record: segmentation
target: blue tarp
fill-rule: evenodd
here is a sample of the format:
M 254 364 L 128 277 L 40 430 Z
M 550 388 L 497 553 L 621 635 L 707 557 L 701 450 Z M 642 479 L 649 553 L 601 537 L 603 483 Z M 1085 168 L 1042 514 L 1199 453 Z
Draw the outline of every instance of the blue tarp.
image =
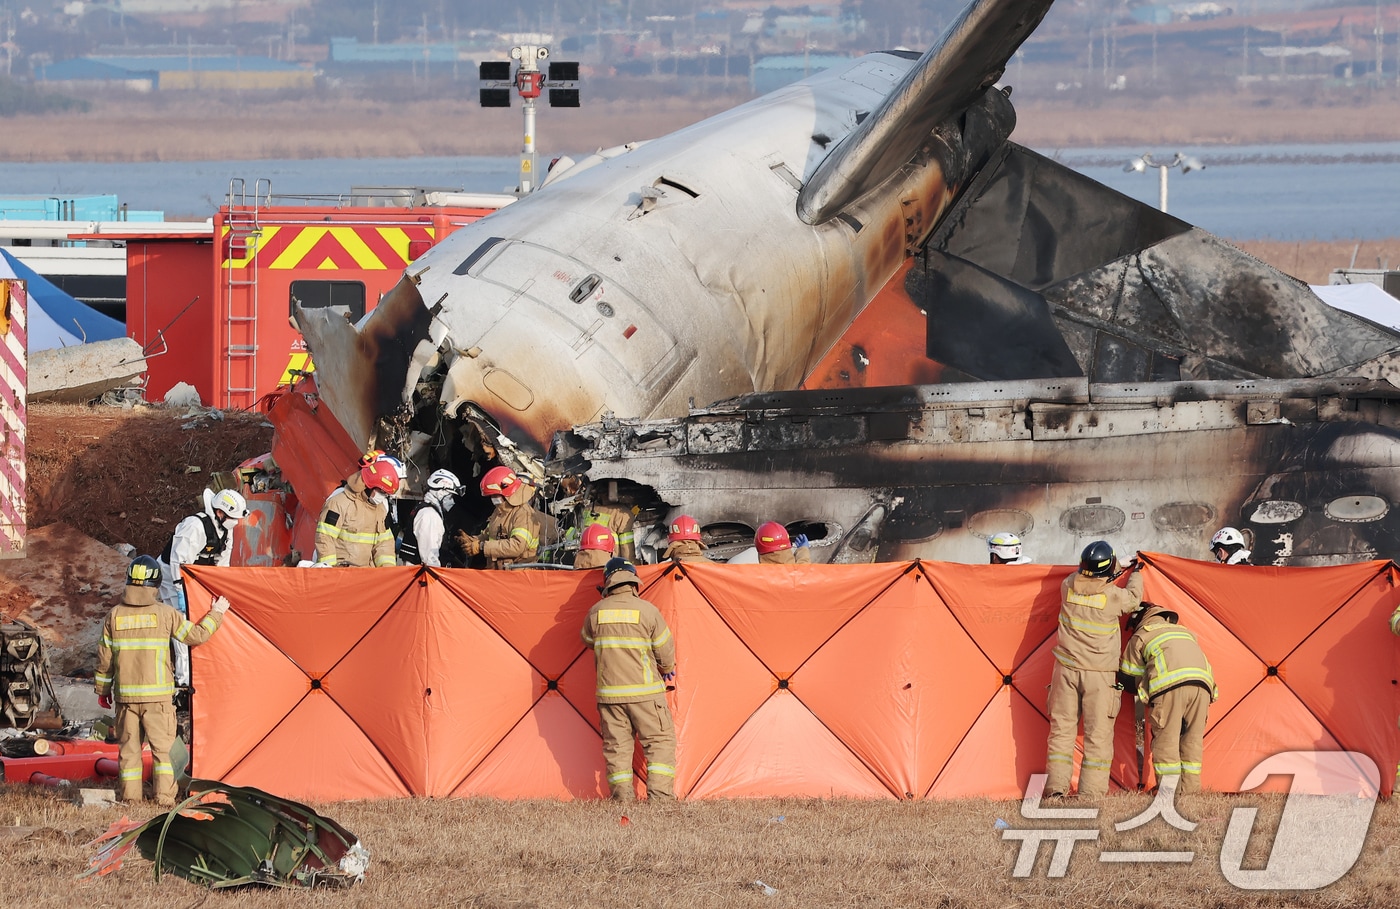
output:
M 26 281 L 29 300 L 31 304 L 29 314 L 29 351 L 58 348 L 85 341 L 97 341 L 123 337 L 126 333 L 124 324 L 78 301 L 0 247 L 0 261 L 17 277 Z

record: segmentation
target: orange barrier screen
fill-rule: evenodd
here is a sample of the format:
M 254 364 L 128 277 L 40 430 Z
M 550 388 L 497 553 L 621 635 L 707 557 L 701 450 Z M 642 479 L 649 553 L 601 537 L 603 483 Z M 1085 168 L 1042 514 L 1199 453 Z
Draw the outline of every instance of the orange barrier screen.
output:
M 578 635 L 601 572 L 428 570 L 419 568 L 311 570 L 189 567 L 186 574 L 192 617 L 199 618 L 220 593 L 234 604 L 215 639 L 194 650 L 194 775 L 312 800 L 418 795 L 520 798 L 602 798 L 607 793 L 594 695 L 594 660 Z M 680 670 L 671 700 L 679 733 L 677 795 L 692 798 L 793 796 L 886 798 L 1019 797 L 1030 774 L 1045 770 L 1046 704 L 1064 566 L 978 566 L 918 561 L 858 566 L 642 566 L 643 595 L 658 606 L 675 632 Z M 1387 622 L 1400 597 L 1392 562 L 1293 569 L 1235 567 L 1151 554 L 1145 577 L 1147 599 L 1172 606 L 1203 643 L 1221 689 L 1206 732 L 1203 783 L 1207 789 L 1234 791 L 1260 759 L 1288 750 L 1355 750 L 1392 769 L 1400 757 L 1395 639 Z M 1126 702 L 1119 719 L 1113 782 L 1127 789 L 1139 784 L 1132 709 Z

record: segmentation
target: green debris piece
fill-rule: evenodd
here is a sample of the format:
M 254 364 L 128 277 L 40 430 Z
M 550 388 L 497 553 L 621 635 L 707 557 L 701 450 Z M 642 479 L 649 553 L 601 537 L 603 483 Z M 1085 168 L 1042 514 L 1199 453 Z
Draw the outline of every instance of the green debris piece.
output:
M 363 879 L 370 855 L 355 835 L 310 808 L 251 787 L 233 787 L 214 781 L 192 780 L 189 797 L 173 809 L 139 825 L 123 819 L 92 844 L 104 844 L 82 876 L 108 874 L 118 869 L 133 846 L 155 865 L 155 878 L 167 871 L 215 889 L 254 884 L 281 887 L 349 886 Z

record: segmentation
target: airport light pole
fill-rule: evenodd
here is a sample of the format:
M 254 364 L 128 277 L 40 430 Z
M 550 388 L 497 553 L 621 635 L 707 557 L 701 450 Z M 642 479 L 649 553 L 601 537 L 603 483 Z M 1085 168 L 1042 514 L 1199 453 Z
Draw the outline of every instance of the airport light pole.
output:
M 1164 213 L 1168 211 L 1168 170 L 1179 167 L 1183 174 L 1196 170 L 1202 170 L 1205 166 L 1200 160 L 1192 156 L 1184 156 L 1177 151 L 1171 161 L 1165 163 L 1156 161 L 1150 153 L 1145 153 L 1127 162 L 1124 167 L 1124 172 L 1145 173 L 1148 168 L 1157 168 L 1159 172 L 1159 209 Z

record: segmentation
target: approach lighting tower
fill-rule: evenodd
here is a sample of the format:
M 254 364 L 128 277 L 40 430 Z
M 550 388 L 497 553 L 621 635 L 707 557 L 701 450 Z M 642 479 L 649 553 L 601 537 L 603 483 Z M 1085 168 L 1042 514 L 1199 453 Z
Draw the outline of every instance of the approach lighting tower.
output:
M 509 107 L 512 89 L 521 96 L 524 116 L 524 135 L 521 156 L 518 192 L 525 195 L 538 187 L 535 136 L 535 101 L 547 87 L 550 107 L 579 107 L 578 62 L 550 62 L 547 76 L 540 68 L 541 62 L 549 57 L 549 49 L 543 45 L 527 45 L 512 47 L 510 57 L 518 63 L 513 79 L 511 75 L 511 63 L 502 61 L 483 62 L 479 64 L 479 75 L 483 85 L 480 91 L 480 104 L 484 107 Z

